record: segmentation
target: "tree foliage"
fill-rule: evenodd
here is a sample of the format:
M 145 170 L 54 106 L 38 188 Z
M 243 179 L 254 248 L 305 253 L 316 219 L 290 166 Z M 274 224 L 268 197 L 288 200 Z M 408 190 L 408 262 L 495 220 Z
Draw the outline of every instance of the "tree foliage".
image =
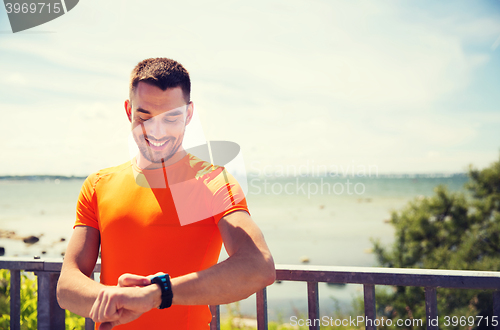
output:
M 415 198 L 402 211 L 392 213 L 390 223 L 395 227 L 395 240 L 391 248 L 383 247 L 379 241 L 374 241 L 374 251 L 381 266 L 387 267 L 495 271 L 500 271 L 500 160 L 482 170 L 469 167 L 469 180 L 465 185 L 466 193 L 449 191 L 443 186 L 436 187 L 434 196 Z M 438 311 L 442 325 L 444 316 L 477 316 L 475 315 L 492 316 L 492 293 L 478 290 L 459 290 L 438 289 Z M 378 298 L 380 313 L 392 318 L 418 318 L 425 319 L 425 302 L 423 288 L 417 287 L 396 287 L 393 292 L 381 292 Z M 439 327 L 444 329 L 463 328 L 459 326 Z M 478 328 L 485 328 L 485 321 Z
M 37 329 L 37 284 L 36 280 L 31 278 L 25 273 L 21 276 L 20 300 L 21 298 L 21 316 L 20 321 L 21 325 L 21 329 Z M 10 271 L 3 269 L 0 272 L 0 329 L 9 329 L 10 325 Z
M 26 273 L 22 273 L 21 278 L 21 288 L 20 292 L 21 306 L 20 321 L 22 330 L 28 330 L 37 329 L 37 280 Z M 10 272 L 3 268 L 0 272 L 0 330 L 6 329 L 4 330 L 10 329 Z M 66 310 L 66 322 L 65 326 L 66 330 L 84 329 L 85 319 L 77 315 Z

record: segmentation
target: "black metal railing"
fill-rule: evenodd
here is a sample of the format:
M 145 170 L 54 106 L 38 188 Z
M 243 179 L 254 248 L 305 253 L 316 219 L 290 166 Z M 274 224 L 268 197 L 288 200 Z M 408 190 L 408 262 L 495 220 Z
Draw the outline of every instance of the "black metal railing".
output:
M 438 316 L 436 288 L 476 289 L 493 290 L 493 315 L 500 319 L 500 272 L 468 271 L 382 268 L 362 267 L 306 266 L 292 265 L 276 265 L 276 279 L 282 281 L 301 281 L 307 283 L 308 310 L 308 318 L 312 320 L 320 318 L 318 283 L 323 282 L 331 283 L 362 284 L 364 288 L 364 303 L 365 319 L 376 320 L 375 303 L 375 285 L 406 286 L 416 286 L 425 288 L 425 299 L 427 318 L 433 319 Z M 38 329 L 57 330 L 65 330 L 65 311 L 59 307 L 56 298 L 56 287 L 62 264 L 61 259 L 36 259 L 0 257 L 0 269 L 9 269 L 11 273 L 10 310 L 10 329 L 15 330 L 20 329 L 20 313 L 21 309 L 20 292 L 20 279 L 21 271 L 34 272 L 37 277 L 38 285 Z M 263 330 L 268 328 L 267 312 L 267 290 L 265 288 L 256 294 L 257 323 L 257 330 Z M 215 330 L 220 328 L 219 306 L 210 306 L 213 318 L 210 326 L 211 330 Z M 85 330 L 94 329 L 94 324 L 91 319 L 86 319 Z M 376 330 L 375 324 L 365 326 L 367 330 Z M 427 329 L 438 330 L 437 325 L 427 325 Z M 319 324 L 310 326 L 311 330 L 319 330 Z M 100 272 L 100 263 L 93 271 Z M 500 330 L 500 325 L 496 325 L 496 329 Z
M 375 285 L 407 286 L 425 287 L 425 301 L 427 318 L 435 319 L 438 315 L 437 304 L 436 288 L 476 289 L 493 290 L 493 313 L 500 321 L 500 272 L 468 271 L 424 269 L 409 269 L 362 267 L 314 266 L 286 265 L 276 265 L 276 279 L 283 281 L 298 281 L 307 282 L 308 300 L 308 318 L 312 320 L 319 319 L 318 282 L 354 284 L 363 284 L 364 294 L 364 318 L 374 321 L 376 317 L 375 308 Z M 257 295 L 257 312 L 258 330 L 267 329 L 266 317 L 258 314 L 267 314 L 267 309 L 262 307 L 259 311 L 259 306 L 265 306 L 265 296 L 266 287 L 262 293 Z M 367 330 L 375 330 L 377 326 L 373 324 L 365 326 Z M 427 329 L 434 330 L 438 329 L 437 325 L 427 325 Z M 319 330 L 319 325 L 311 325 L 310 329 Z M 500 330 L 500 325 L 494 328 Z

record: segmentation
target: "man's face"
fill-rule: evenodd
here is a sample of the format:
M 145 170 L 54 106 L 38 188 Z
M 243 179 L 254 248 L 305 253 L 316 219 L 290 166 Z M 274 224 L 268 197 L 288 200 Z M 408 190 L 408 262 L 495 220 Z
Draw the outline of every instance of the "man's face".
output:
M 169 159 L 177 161 L 175 154 L 183 151 L 182 143 L 186 126 L 191 119 L 193 109 L 191 104 L 186 104 L 181 87 L 171 88 L 163 91 L 159 88 L 144 82 L 139 82 L 134 94 L 131 96 L 131 100 L 125 102 L 125 106 L 129 119 L 132 124 L 132 133 L 142 156 L 151 163 L 153 167 L 157 167 L 163 163 L 170 164 Z

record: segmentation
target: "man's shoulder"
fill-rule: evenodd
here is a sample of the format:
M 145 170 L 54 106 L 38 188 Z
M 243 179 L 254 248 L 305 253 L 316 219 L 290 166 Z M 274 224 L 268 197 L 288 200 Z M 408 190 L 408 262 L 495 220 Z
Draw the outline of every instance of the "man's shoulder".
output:
M 102 169 L 97 172 L 98 173 L 103 176 L 115 173 L 118 173 L 128 169 L 131 168 L 132 164 L 131 160 L 126 162 L 119 165 Z
M 107 178 L 118 175 L 126 174 L 126 171 L 132 167 L 132 165 L 131 161 L 128 161 L 124 163 L 116 166 L 105 168 L 92 173 L 87 178 L 87 180 L 91 182 L 94 186 L 100 181 L 104 178 Z
M 222 166 L 214 165 L 209 162 L 202 159 L 192 154 L 188 154 L 188 164 L 195 174 L 195 178 L 198 179 L 202 178 L 203 179 L 212 176 L 217 173 L 218 174 L 224 169 Z
M 235 186 L 239 186 L 239 184 L 235 178 L 228 172 L 224 166 L 214 165 L 207 161 L 201 159 L 195 156 L 190 154 L 189 159 L 190 166 L 194 171 L 195 177 L 199 182 L 203 182 L 203 184 L 213 192 L 217 191 L 222 187 L 228 185 Z

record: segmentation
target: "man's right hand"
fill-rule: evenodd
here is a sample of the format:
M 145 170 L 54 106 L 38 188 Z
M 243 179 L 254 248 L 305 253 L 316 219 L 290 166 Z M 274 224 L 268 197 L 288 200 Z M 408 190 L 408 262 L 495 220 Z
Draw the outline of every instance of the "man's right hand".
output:
M 137 318 L 143 313 L 161 304 L 161 288 L 157 285 L 152 285 L 149 277 L 130 274 L 124 274 L 120 277 L 116 286 L 105 286 L 90 278 L 98 257 L 100 237 L 99 230 L 93 227 L 81 226 L 76 226 L 67 249 L 57 287 L 57 294 L 58 302 L 61 308 L 69 310 L 79 315 L 103 322 L 100 328 L 104 330 L 109 329 L 116 325 L 132 321 Z
M 120 278 L 118 287 L 104 287 L 99 293 L 90 311 L 90 317 L 96 322 L 102 322 L 99 329 L 104 330 L 112 329 L 114 326 L 131 322 L 153 308 L 158 307 L 161 302 L 161 291 L 158 285 L 138 287 L 138 285 L 144 285 L 149 278 L 130 274 L 123 274 Z M 130 287 L 123 287 L 126 285 Z

